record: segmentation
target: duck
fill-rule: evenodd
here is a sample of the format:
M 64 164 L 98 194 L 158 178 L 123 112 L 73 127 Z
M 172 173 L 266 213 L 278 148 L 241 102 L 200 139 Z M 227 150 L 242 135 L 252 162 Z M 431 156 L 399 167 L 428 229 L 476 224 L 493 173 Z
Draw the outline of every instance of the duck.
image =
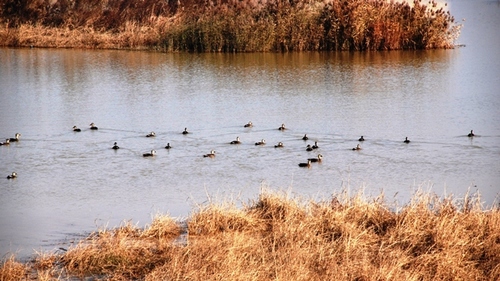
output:
M 298 166 L 301 167 L 308 167 L 308 169 L 311 165 L 311 159 L 310 161 L 309 159 L 307 163 L 299 163 Z
M 410 139 L 409 141 L 407 136 L 404 141 L 404 143 L 410 143 Z
M 9 141 L 10 142 L 18 142 L 21 135 L 20 133 L 16 133 L 14 138 L 10 138 Z
M 117 149 L 121 148 L 117 145 L 117 142 L 114 142 L 114 144 L 112 148 L 113 149 L 117 150 Z
M 323 158 L 322 154 L 318 154 L 317 158 L 309 158 L 308 160 L 312 162 L 321 162 L 322 160 L 322 156 Z
M 72 128 L 74 132 L 81 132 L 81 129 L 76 126 L 72 126 L 74 127 Z
M 317 143 L 317 141 L 315 141 L 314 146 L 313 144 L 312 149 L 318 149 L 319 147 Z
M 354 148 L 351 149 L 353 150 L 361 150 L 362 148 L 361 149 L 360 144 L 356 144 L 358 145 Z
M 285 129 L 285 124 L 283 124 L 277 129 L 280 130 L 285 130 L 286 128 Z
M 211 152 L 207 154 L 203 155 L 203 157 L 205 157 L 214 158 L 215 156 L 215 151 L 213 150 L 211 150 Z
M 165 149 L 171 149 L 172 148 L 170 144 L 171 143 L 167 143 L 167 146 L 166 144 Z
M 90 125 L 90 129 L 93 130 L 98 130 L 98 128 L 95 124 L 95 123 L 92 122 Z
M 475 136 L 474 132 L 473 131 L 472 129 L 468 135 L 468 137 L 471 137 Z
M 183 134 L 189 134 L 189 131 L 188 133 L 187 129 L 186 127 L 182 133 Z
M 310 139 L 306 136 L 308 135 L 306 134 L 302 137 L 302 141 L 303 139 L 304 141 Z
M 360 141 L 365 141 L 364 136 L 362 136 L 357 140 Z
M 250 120 L 248 123 L 243 126 L 248 128 L 249 127 L 253 127 L 253 124 Z
M 12 179 L 17 178 L 17 173 L 16 172 L 12 172 L 12 174 L 7 176 L 7 179 Z
M 255 145 L 265 145 L 266 142 L 265 139 L 263 139 L 260 141 L 255 143 Z
M 312 151 L 313 149 L 311 145 L 309 143 L 306 147 L 306 151 Z
M 155 150 L 151 150 L 151 152 L 149 153 L 145 153 L 144 152 L 143 157 L 150 157 L 155 156 L 156 152 Z
M 5 141 L 5 142 L 0 143 L 0 147 L 2 145 L 9 145 L 10 143 L 10 139 L 7 138 Z
M 150 133 L 145 136 L 147 137 L 155 137 L 156 135 L 154 131 L 150 132 Z
M 237 137 L 236 140 L 231 141 L 230 144 L 240 144 L 241 142 L 239 137 Z
M 279 148 L 284 147 L 284 146 L 283 142 L 277 142 L 279 143 L 274 146 L 275 148 Z

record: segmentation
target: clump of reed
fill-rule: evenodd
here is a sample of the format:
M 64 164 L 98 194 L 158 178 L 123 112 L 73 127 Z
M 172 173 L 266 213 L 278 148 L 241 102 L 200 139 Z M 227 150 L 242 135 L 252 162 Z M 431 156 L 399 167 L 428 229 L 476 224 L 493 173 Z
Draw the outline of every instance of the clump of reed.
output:
M 194 0 L 164 1 L 146 0 L 142 1 L 122 0 L 111 0 L 104 2 L 93 0 L 81 1 L 61 0 L 48 2 L 41 0 L 30 1 L 0 0 L 0 43 L 7 46 L 150 49 L 168 51 L 213 52 L 277 52 L 300 51 L 379 50 L 453 48 L 461 27 L 449 12 L 432 0 L 426 4 L 419 0 L 415 0 L 411 3 L 382 0 L 306 0 L 287 1 L 277 0 L 226 0 L 208 1 Z
M 479 195 L 466 196 L 462 199 L 440 198 L 432 194 L 419 193 L 405 206 L 388 205 L 383 196 L 367 200 L 361 193 L 350 197 L 345 192 L 335 196 L 330 200 L 316 201 L 290 196 L 284 193 L 265 191 L 258 198 L 238 208 L 233 202 L 211 203 L 190 214 L 183 231 L 177 222 L 167 216 L 158 216 L 151 225 L 141 229 L 128 223 L 115 229 L 98 231 L 64 253 L 46 255 L 27 265 L 20 264 L 11 258 L 5 261 L 0 269 L 0 280 L 13 280 L 29 271 L 36 277 L 67 278 L 73 276 L 116 280 L 131 279 L 154 280 L 412 280 L 498 280 L 500 276 L 500 210 L 497 206 L 486 209 L 482 207 Z

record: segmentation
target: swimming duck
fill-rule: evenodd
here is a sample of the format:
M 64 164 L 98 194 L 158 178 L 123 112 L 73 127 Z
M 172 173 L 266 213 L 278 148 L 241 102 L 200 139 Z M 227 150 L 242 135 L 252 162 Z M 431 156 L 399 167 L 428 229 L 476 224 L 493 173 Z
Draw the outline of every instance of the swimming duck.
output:
M 0 143 L 0 147 L 2 145 L 9 145 L 10 143 L 10 139 L 7 138 L 5 141 L 5 142 Z
M 356 144 L 358 145 L 354 148 L 351 149 L 353 150 L 361 150 L 362 148 L 361 149 L 360 144 Z
M 166 144 L 165 149 L 171 149 L 172 148 L 170 144 L 171 143 L 167 143 L 167 146 Z
M 92 122 L 90 125 L 90 129 L 93 130 L 98 130 L 98 127 Z
M 253 124 L 250 120 L 248 123 L 243 126 L 245 127 L 253 127 Z
M 214 158 L 215 156 L 215 151 L 213 150 L 211 150 L 211 152 L 207 154 L 203 155 L 203 157 L 205 157 Z
M 312 151 L 313 149 L 311 145 L 309 143 L 306 147 L 306 151 Z
M 17 142 L 19 141 L 19 137 L 22 135 L 20 133 L 16 133 L 14 138 L 10 138 L 9 141 L 10 142 Z
M 188 133 L 187 129 L 186 127 L 182 133 L 183 134 L 189 134 L 189 131 Z
M 404 143 L 410 143 L 410 139 L 409 141 L 407 136 L 404 141 Z
M 307 134 L 305 134 L 302 139 L 303 140 L 308 140 L 309 138 L 308 139 Z
M 278 148 L 284 147 L 284 144 L 281 142 L 280 142 L 273 147 Z
M 308 167 L 308 169 L 311 165 L 311 159 L 310 161 L 309 159 L 307 163 L 299 163 L 298 166 L 301 167 Z
M 263 139 L 260 141 L 255 143 L 255 145 L 265 145 L 266 141 L 265 143 L 265 139 Z
M 151 150 L 151 152 L 149 153 L 145 153 L 144 152 L 143 157 L 150 157 L 155 156 L 156 152 L 155 150 Z
M 16 172 L 12 172 L 12 174 L 7 176 L 7 179 L 12 179 L 17 178 L 17 173 Z
M 111 148 L 116 150 L 120 148 L 117 144 L 117 142 L 114 142 L 114 146 Z
M 73 131 L 76 132 L 81 132 L 81 129 L 76 126 L 73 126 Z
M 237 137 L 236 140 L 231 141 L 230 144 L 240 144 L 241 142 L 239 137 Z
M 362 136 L 357 140 L 360 141 L 365 141 L 364 137 Z
M 322 161 L 322 157 L 324 157 L 320 154 L 318 154 L 317 158 L 309 158 L 308 160 L 312 162 L 320 162 Z
M 283 124 L 277 129 L 280 130 L 285 130 L 286 128 L 285 129 L 285 124 Z
M 153 132 L 150 132 L 150 133 L 145 136 L 147 137 L 155 137 L 155 135 L 156 137 L 155 132 L 151 131 Z
M 317 143 L 317 141 L 315 141 L 314 146 L 313 144 L 312 149 L 318 149 L 319 147 Z
M 472 132 L 474 131 L 472 129 L 471 131 L 468 135 L 468 137 L 472 137 L 476 135 Z

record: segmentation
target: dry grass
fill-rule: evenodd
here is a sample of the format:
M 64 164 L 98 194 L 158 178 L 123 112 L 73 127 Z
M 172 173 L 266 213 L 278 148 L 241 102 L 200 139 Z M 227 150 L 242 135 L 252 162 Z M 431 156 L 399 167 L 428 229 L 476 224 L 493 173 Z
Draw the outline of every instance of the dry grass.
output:
M 34 261 L 26 264 L 16 262 L 12 256 L 4 261 L 0 270 L 0 280 L 20 280 L 29 275 L 40 280 L 62 280 L 71 277 L 117 280 L 345 280 L 500 280 L 500 212 L 499 208 L 483 209 L 478 194 L 461 199 L 441 198 L 431 194 L 418 194 L 405 206 L 388 206 L 381 197 L 368 200 L 359 195 L 348 197 L 343 193 L 328 201 L 318 202 L 293 198 L 278 192 L 265 192 L 257 199 L 238 209 L 233 202 L 203 206 L 189 217 L 184 232 L 178 222 L 167 216 L 157 216 L 151 225 L 141 229 L 128 223 L 112 230 L 99 230 L 63 254 L 38 254 Z
M 0 0 L 0 46 L 27 47 L 95 48 L 116 49 L 152 49 L 168 51 L 215 52 L 277 52 L 302 51 L 371 50 L 453 48 L 461 27 L 450 14 L 433 0 L 425 3 L 420 0 L 415 0 L 411 4 L 382 0 L 302 0 L 292 1 L 270 0 L 228 0 L 208 1 L 202 0 L 166 1 L 145 0 L 141 1 L 125 0 L 110 0 L 105 2 L 94 0 L 79 1 L 63 0 L 36 0 L 32 1 Z

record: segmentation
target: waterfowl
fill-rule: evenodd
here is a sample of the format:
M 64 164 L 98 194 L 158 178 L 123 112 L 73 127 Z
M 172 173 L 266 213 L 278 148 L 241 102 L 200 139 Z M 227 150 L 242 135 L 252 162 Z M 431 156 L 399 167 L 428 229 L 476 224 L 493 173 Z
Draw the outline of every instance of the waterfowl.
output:
M 356 144 L 358 145 L 354 148 L 351 149 L 353 150 L 361 150 L 362 148 L 361 149 L 360 144 Z
M 207 154 L 203 155 L 203 157 L 205 157 L 214 158 L 215 156 L 215 151 L 213 150 L 211 150 L 211 152 Z
M 12 174 L 7 176 L 7 179 L 13 179 L 17 177 L 17 173 L 16 172 L 12 172 Z
M 472 137 L 476 135 L 472 132 L 474 131 L 472 129 L 471 131 L 468 135 L 468 137 Z
M 236 140 L 231 141 L 230 144 L 240 144 L 241 142 L 239 137 L 237 137 Z
M 313 144 L 312 149 L 318 149 L 319 147 L 317 143 L 317 141 L 315 141 L 314 146 Z
M 301 167 L 308 167 L 308 169 L 311 165 L 311 159 L 310 161 L 309 159 L 307 163 L 299 163 L 298 166 Z
M 308 140 L 309 138 L 308 139 L 307 134 L 305 134 L 302 139 L 303 140 Z
M 312 162 L 320 162 L 322 161 L 322 157 L 324 157 L 320 154 L 318 154 L 317 158 L 309 158 L 308 160 Z
M 155 150 L 151 150 L 151 152 L 149 153 L 145 153 L 144 152 L 143 157 L 150 157 L 155 156 L 156 152 Z
M 277 142 L 279 143 L 274 146 L 275 148 L 279 148 L 284 147 L 284 144 L 281 142 Z
M 286 128 L 285 129 L 285 124 L 283 124 L 277 129 L 280 130 L 285 130 Z
M 253 127 L 253 124 L 250 120 L 248 123 L 243 126 L 245 127 Z
M 98 127 L 92 122 L 90 125 L 90 129 L 93 130 L 98 130 Z
M 76 126 L 73 126 L 73 131 L 76 132 L 81 132 L 81 129 Z
M 114 146 L 111 148 L 116 150 L 120 148 L 117 144 L 117 142 L 114 142 Z
M 362 136 L 357 140 L 360 141 L 365 141 L 364 137 Z
M 19 137 L 22 135 L 20 133 L 16 133 L 14 138 L 10 138 L 9 141 L 10 142 L 17 142 L 19 141 Z
M 186 127 L 182 133 L 183 134 L 189 134 L 189 131 L 188 133 L 187 129 Z
M 5 141 L 5 142 L 0 143 L 0 147 L 2 145 L 9 145 L 10 143 L 10 139 L 7 138 Z
M 265 145 L 266 141 L 265 143 L 265 139 L 263 139 L 260 141 L 255 143 L 255 145 Z
M 410 139 L 409 141 L 407 136 L 404 141 L 404 143 L 410 143 Z
M 171 143 L 167 143 L 167 146 L 166 144 L 165 149 L 171 149 L 172 148 L 170 144 Z
M 155 135 L 156 137 L 155 132 L 151 131 L 153 132 L 150 132 L 150 133 L 145 136 L 147 137 L 155 137 Z
M 306 147 L 306 151 L 312 151 L 313 149 L 311 145 L 309 143 Z

